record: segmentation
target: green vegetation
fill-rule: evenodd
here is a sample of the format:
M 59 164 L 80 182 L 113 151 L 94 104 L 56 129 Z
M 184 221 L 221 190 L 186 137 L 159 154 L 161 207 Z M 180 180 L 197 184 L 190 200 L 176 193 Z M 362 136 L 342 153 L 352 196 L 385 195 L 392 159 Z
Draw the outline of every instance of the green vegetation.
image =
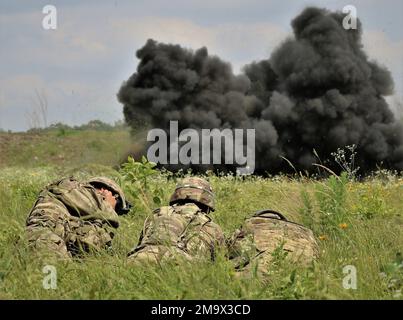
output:
M 52 130 L 41 130 L 33 132 L 21 133 L 0 133 L 0 168 L 13 166 L 34 167 L 54 165 L 59 166 L 68 166 L 72 167 L 84 165 L 88 163 L 96 163 L 111 166 L 118 165 L 126 153 L 130 150 L 131 146 L 130 131 L 124 128 L 104 131 L 94 129 L 80 130 L 59 128 Z
M 268 280 L 263 281 L 255 276 L 248 278 L 239 277 L 220 251 L 216 262 L 188 263 L 178 266 L 172 265 L 145 267 L 129 267 L 126 262 L 126 255 L 136 244 L 145 217 L 156 207 L 167 202 L 178 177 L 168 172 L 158 172 L 146 161 L 140 163 L 130 160 L 118 172 L 112 168 L 130 147 L 129 133 L 123 130 L 107 131 L 71 131 L 60 136 L 57 130 L 43 133 L 13 134 L 12 143 L 2 150 L 0 170 L 0 299 L 259 299 L 401 299 L 403 267 L 400 253 L 403 247 L 403 201 L 403 179 L 388 173 L 360 182 L 349 179 L 346 174 L 318 181 L 302 177 L 294 178 L 279 176 L 270 178 L 254 177 L 241 178 L 229 175 L 209 176 L 217 196 L 217 209 L 213 216 L 228 236 L 241 224 L 244 218 L 259 209 L 270 208 L 282 212 L 291 220 L 302 223 L 312 228 L 320 244 L 321 256 L 317 262 L 305 269 L 290 264 L 280 257 L 270 267 Z M 73 174 L 82 177 L 101 174 L 120 179 L 128 196 L 136 207 L 130 214 L 121 218 L 121 225 L 114 240 L 114 252 L 89 256 L 84 260 L 71 263 L 57 262 L 57 290 L 45 290 L 42 285 L 45 274 L 41 271 L 48 262 L 35 260 L 28 252 L 24 230 L 25 219 L 40 189 L 55 178 Z M 355 266 L 357 271 L 357 290 L 343 288 L 343 268 L 348 265 Z M 57 157 L 62 151 L 65 159 L 61 163 Z M 0 133 L 0 139 L 8 134 Z

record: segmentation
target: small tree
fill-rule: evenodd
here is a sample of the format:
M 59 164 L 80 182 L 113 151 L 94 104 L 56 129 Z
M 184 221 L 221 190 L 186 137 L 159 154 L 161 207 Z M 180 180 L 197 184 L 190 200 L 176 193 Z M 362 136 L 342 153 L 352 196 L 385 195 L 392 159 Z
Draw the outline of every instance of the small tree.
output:
M 26 112 L 26 116 L 28 123 L 29 129 L 36 129 L 42 127 L 47 127 L 48 121 L 48 102 L 46 94 L 44 90 L 40 92 L 35 88 L 35 99 L 32 99 L 32 103 L 33 109 L 30 111 Z

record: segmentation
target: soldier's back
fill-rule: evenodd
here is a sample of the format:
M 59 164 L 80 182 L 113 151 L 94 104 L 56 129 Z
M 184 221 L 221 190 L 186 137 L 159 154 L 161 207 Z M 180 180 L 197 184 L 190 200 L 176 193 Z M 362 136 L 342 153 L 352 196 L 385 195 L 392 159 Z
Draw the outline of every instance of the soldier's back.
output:
M 73 178 L 65 178 L 50 184 L 40 192 L 38 198 L 30 212 L 26 222 L 28 239 L 29 245 L 38 251 L 50 253 L 51 255 L 68 259 L 84 251 L 96 250 L 110 246 L 113 234 L 110 229 L 118 226 L 117 215 L 112 208 L 107 207 L 98 196 L 94 188 Z
M 191 260 L 196 257 L 201 258 L 213 258 L 215 246 L 224 244 L 224 237 L 221 229 L 218 225 L 214 223 L 208 215 L 202 212 L 200 208 L 194 203 L 188 203 L 183 205 L 177 205 L 162 207 L 155 210 L 152 215 L 146 219 L 138 245 L 129 255 L 129 261 L 138 262 L 148 261 L 159 262 L 166 260 L 170 260 L 175 257 Z

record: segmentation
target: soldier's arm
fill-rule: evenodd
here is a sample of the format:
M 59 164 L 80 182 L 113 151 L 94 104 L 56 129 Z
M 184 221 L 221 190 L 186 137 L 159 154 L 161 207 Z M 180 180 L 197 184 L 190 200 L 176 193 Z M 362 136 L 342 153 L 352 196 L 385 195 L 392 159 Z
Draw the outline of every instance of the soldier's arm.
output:
M 128 257 L 129 257 L 139 250 L 139 249 L 143 243 L 144 237 L 150 224 L 150 217 L 151 216 L 147 217 L 143 225 L 143 227 L 140 233 L 138 241 L 136 247 L 135 245 L 129 253 L 128 252 Z
M 64 239 L 65 237 L 65 231 L 64 224 L 65 220 L 63 213 L 64 208 L 55 204 L 43 202 L 35 206 L 28 217 L 26 227 L 29 246 L 31 247 L 41 256 L 49 257 L 66 260 L 71 260 L 71 255 L 68 250 Z
M 220 226 L 212 221 L 210 220 L 209 222 L 205 223 L 202 227 L 200 231 L 202 236 L 203 241 L 210 246 L 211 254 L 211 259 L 214 260 L 216 255 L 217 250 L 224 250 L 225 254 L 226 254 L 225 237 L 223 232 Z
M 225 246 L 225 237 L 223 232 L 220 226 L 214 222 L 213 221 L 209 221 L 203 226 L 202 230 L 208 234 L 215 244 L 221 246 Z

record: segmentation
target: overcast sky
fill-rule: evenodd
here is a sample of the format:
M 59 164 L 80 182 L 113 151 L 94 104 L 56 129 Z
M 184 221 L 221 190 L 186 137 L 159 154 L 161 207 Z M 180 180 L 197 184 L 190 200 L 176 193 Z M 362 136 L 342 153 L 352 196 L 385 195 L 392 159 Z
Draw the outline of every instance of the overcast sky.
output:
M 115 96 L 122 82 L 134 72 L 137 64 L 135 53 L 150 37 L 161 42 L 176 43 L 192 49 L 206 46 L 211 54 L 217 54 L 224 60 L 231 63 L 235 72 L 239 72 L 243 65 L 252 61 L 268 58 L 273 49 L 291 33 L 290 21 L 308 4 L 340 11 L 346 4 L 354 5 L 363 25 L 364 46 L 370 57 L 389 68 L 395 81 L 395 95 L 387 99 L 396 109 L 396 101 L 403 101 L 403 1 L 385 0 L 340 1 L 250 0 L 176 0 L 92 1 L 64 0 L 56 1 L 0 0 L 0 128 L 15 131 L 27 130 L 32 123 L 32 114 L 38 108 L 36 91 L 48 101 L 48 123 L 62 122 L 72 125 L 80 124 L 96 119 L 111 123 L 123 118 L 122 109 Z M 42 28 L 43 8 L 47 3 L 57 7 L 57 30 L 46 30 Z

